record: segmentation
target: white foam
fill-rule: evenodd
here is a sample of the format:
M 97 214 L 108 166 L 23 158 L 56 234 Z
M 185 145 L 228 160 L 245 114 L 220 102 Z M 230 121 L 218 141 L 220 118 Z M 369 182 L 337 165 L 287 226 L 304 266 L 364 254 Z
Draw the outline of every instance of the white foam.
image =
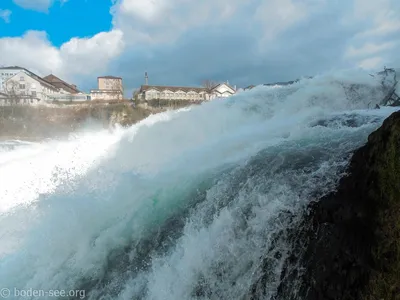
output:
M 338 127 L 309 127 L 313 121 L 329 116 L 352 112 L 382 119 L 395 109 L 365 110 L 381 99 L 378 81 L 360 71 L 347 71 L 303 80 L 290 86 L 278 88 L 258 87 L 224 100 L 218 100 L 184 110 L 154 115 L 134 126 L 111 134 L 107 132 L 86 133 L 68 141 L 37 144 L 1 155 L 7 155 L 0 167 L 0 177 L 7 183 L 6 187 L 1 186 L 1 209 L 8 214 L 0 215 L 0 233 L 4 249 L 3 257 L 0 261 L 0 281 L 6 286 L 49 289 L 76 287 L 77 282 L 86 276 L 93 277 L 100 276 L 106 267 L 107 257 L 112 250 L 127 246 L 143 237 L 150 229 L 178 211 L 188 198 L 187 193 L 193 190 L 201 179 L 208 178 L 227 165 L 241 165 L 260 150 L 291 142 L 294 149 L 308 149 L 306 145 L 315 143 L 328 151 L 333 142 L 348 138 L 338 153 L 344 153 L 361 142 L 356 136 L 364 137 L 379 124 L 375 122 L 360 128 Z M 295 208 L 299 191 L 286 189 L 285 176 L 276 180 L 274 192 L 264 196 L 256 190 L 235 198 L 235 206 L 225 208 L 208 227 L 198 219 L 203 211 L 199 210 L 188 220 L 182 236 L 171 253 L 153 257 L 151 268 L 130 281 L 121 297 L 134 298 L 137 291 L 147 281 L 149 299 L 188 299 L 190 290 L 200 273 L 212 278 L 211 266 L 217 261 L 228 259 L 224 253 L 238 256 L 237 264 L 251 273 L 254 269 L 246 269 L 245 250 L 252 246 L 257 257 L 261 252 L 263 243 L 268 243 L 269 236 L 265 226 L 274 231 L 274 215 L 283 208 Z M 248 203 L 257 206 L 256 216 L 250 220 L 249 235 L 235 236 L 236 213 Z M 315 171 L 316 177 L 320 173 L 326 176 L 321 183 L 335 182 L 328 175 L 339 167 L 333 160 Z M 224 195 L 217 184 L 209 195 L 207 206 Z M 344 86 L 359 84 L 356 96 L 347 96 Z M 237 282 L 247 287 L 249 282 L 242 278 Z M 18 205 L 33 202 L 34 206 L 25 208 Z M 46 192 L 48 197 L 39 197 Z M 311 179 L 305 183 L 312 185 Z

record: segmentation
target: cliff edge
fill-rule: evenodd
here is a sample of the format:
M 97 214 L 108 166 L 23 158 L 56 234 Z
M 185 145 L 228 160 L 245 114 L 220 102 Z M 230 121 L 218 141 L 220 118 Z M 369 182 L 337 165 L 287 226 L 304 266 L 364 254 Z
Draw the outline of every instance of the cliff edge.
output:
M 285 265 L 276 299 L 330 299 L 334 300 L 351 299 L 379 300 L 400 299 L 400 112 L 396 112 L 384 121 L 383 125 L 369 136 L 367 144 L 356 151 L 351 160 L 346 177 L 342 178 L 336 191 L 309 205 L 309 213 L 302 222 L 301 229 L 291 229 L 290 235 L 294 248 Z
M 137 107 L 132 107 L 131 103 L 124 102 L 111 104 L 105 103 L 95 103 L 72 105 L 34 106 L 6 106 L 0 107 L 0 140 L 5 139 L 38 140 L 49 138 L 62 138 L 67 136 L 71 133 L 86 127 L 90 123 L 93 128 L 108 128 L 113 127 L 117 124 L 124 126 L 129 126 L 147 117 L 153 112 L 148 109 Z

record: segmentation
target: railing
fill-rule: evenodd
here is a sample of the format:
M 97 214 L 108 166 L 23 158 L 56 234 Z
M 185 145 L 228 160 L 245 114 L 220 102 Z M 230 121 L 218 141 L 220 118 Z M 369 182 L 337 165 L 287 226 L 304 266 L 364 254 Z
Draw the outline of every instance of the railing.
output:
M 56 101 L 65 102 L 82 101 L 90 101 L 91 99 L 89 95 L 78 95 L 68 94 L 65 94 L 61 95 L 49 95 L 48 97 L 48 101 Z

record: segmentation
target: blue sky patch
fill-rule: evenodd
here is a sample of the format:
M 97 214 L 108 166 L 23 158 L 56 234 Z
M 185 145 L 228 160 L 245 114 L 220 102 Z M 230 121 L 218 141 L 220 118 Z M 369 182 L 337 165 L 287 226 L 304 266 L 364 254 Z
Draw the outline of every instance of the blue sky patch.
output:
M 70 0 L 64 3 L 56 2 L 50 7 L 48 12 L 37 11 L 29 9 L 25 9 L 17 5 L 11 0 L 1 0 L 0 9 L 5 10 L 9 10 L 12 12 L 8 23 L 0 19 L 0 37 L 13 37 L 22 36 L 27 30 L 33 30 L 46 31 L 49 39 L 54 46 L 60 46 L 74 37 L 90 37 L 100 32 L 110 30 L 112 26 L 111 23 L 112 17 L 110 13 L 111 1 L 107 0 Z

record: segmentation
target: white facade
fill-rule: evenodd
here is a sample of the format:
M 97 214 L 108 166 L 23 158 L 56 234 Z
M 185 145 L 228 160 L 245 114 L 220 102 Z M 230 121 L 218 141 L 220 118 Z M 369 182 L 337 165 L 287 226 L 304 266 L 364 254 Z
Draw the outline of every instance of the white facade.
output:
M 24 96 L 38 99 L 42 101 L 46 101 L 51 100 L 52 95 L 58 94 L 59 90 L 55 87 L 43 80 L 39 77 L 34 77 L 24 71 L 20 71 L 9 78 L 3 83 L 3 93 L 4 93 L 13 97 L 20 96 Z
M 124 92 L 123 85 L 121 77 L 109 76 L 102 76 L 98 78 L 98 88 L 90 90 L 90 96 L 91 100 L 111 101 L 112 100 L 124 100 Z
M 236 90 L 225 83 L 219 84 L 211 89 L 206 88 L 192 87 L 183 87 L 161 86 L 153 86 L 143 85 L 138 92 L 140 99 L 145 101 L 152 100 L 175 100 L 198 101 L 204 101 L 211 100 L 217 98 L 225 98 L 230 96 L 236 93 Z
M 91 100 L 101 100 L 105 101 L 114 100 L 121 100 L 123 99 L 123 95 L 122 91 L 116 90 L 105 90 L 98 89 L 94 90 L 91 90 L 90 92 L 90 96 Z
M 14 105 L 12 106 L 19 105 L 36 105 L 40 104 L 40 100 L 36 98 L 29 97 L 23 96 L 25 97 L 19 97 L 18 99 L 14 99 L 9 97 L 5 97 L 1 95 L 0 96 L 0 106 L 7 106 Z
M 223 83 L 218 85 L 212 89 L 212 98 L 220 98 L 218 97 L 225 98 L 231 96 L 236 93 L 236 90 L 225 83 Z
M 1 103 L 16 104 L 31 104 L 48 102 L 53 101 L 72 101 L 81 102 L 90 100 L 90 95 L 80 92 L 75 85 L 70 85 L 59 78 L 51 74 L 43 78 L 24 68 L 16 66 L 12 66 L 8 67 L 0 67 L 0 94 Z
M 21 68 L 17 68 L 11 67 L 9 68 L 0 68 L 0 92 L 4 92 L 4 85 L 6 81 L 10 78 L 14 76 L 24 70 Z
M 87 93 L 70 94 L 63 90 L 61 93 L 52 95 L 50 96 L 51 100 L 57 101 L 61 101 L 66 102 L 66 101 L 79 102 L 90 101 L 91 99 L 90 95 L 86 94 Z
M 0 92 L 0 106 L 19 105 L 34 105 L 38 104 L 40 100 L 36 98 L 33 98 L 29 96 L 23 96 L 13 97 L 6 94 Z
M 155 88 L 151 88 L 143 93 L 144 100 L 151 100 L 155 99 L 166 100 L 170 99 L 179 100 L 196 101 L 205 100 L 209 100 L 210 95 L 205 91 L 196 91 L 192 90 L 186 91 L 181 90 L 173 91 L 169 89 L 161 90 L 161 91 Z

